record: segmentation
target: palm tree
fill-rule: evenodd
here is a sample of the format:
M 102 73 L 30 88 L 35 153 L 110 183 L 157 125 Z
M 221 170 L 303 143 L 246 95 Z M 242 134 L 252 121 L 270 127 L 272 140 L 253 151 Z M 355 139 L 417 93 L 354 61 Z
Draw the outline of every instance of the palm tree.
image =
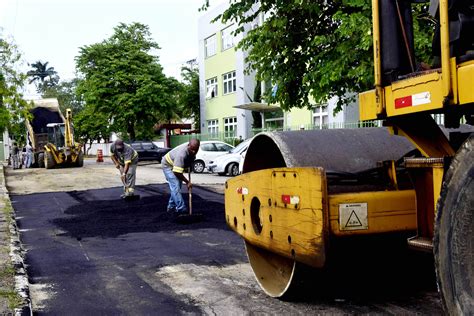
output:
M 31 78 L 29 83 L 36 83 L 37 87 L 37 91 L 40 92 L 44 91 L 48 87 L 56 85 L 59 81 L 59 77 L 53 67 L 48 67 L 48 62 L 42 63 L 40 60 L 30 65 L 33 68 L 27 72 L 27 76 Z

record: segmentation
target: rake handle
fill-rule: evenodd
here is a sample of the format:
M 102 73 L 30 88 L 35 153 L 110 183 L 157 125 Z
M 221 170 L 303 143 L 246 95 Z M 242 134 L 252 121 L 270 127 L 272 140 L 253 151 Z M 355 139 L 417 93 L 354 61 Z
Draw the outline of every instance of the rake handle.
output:
M 193 214 L 192 213 L 192 187 L 190 188 L 188 188 L 189 202 L 189 215 Z M 189 176 L 189 182 L 191 182 L 191 169 L 189 169 L 188 178 Z

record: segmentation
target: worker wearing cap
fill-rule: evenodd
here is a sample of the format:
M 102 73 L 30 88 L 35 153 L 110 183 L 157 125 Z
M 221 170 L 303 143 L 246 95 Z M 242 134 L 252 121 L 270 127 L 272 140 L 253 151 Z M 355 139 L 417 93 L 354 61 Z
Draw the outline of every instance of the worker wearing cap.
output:
M 122 195 L 123 199 L 125 197 L 134 195 L 134 191 L 136 178 L 136 170 L 138 162 L 138 153 L 129 145 L 124 143 L 122 140 L 118 139 L 112 144 L 111 149 L 111 158 L 114 163 L 116 168 L 120 170 L 122 181 L 124 184 L 124 194 Z
M 200 145 L 200 141 L 196 139 L 191 139 L 187 145 L 188 146 L 181 146 L 174 149 L 169 152 L 163 157 L 161 162 L 164 174 L 168 182 L 171 193 L 166 212 L 179 214 L 187 212 L 187 208 L 181 194 L 181 190 L 182 182 L 186 183 L 189 190 L 192 186 L 191 181 L 184 176 L 184 170 L 191 167 L 194 161 Z
M 20 167 L 20 151 L 18 147 L 16 142 L 14 141 L 12 144 L 12 150 L 11 154 L 13 169 L 19 169 Z

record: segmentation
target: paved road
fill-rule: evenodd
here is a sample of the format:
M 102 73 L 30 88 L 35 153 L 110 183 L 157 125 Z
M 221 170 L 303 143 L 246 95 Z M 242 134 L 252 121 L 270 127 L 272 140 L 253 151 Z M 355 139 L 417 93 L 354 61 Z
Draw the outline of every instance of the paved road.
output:
M 23 242 L 27 250 L 27 262 L 34 310 L 40 314 L 65 314 L 69 315 L 90 314 L 235 314 L 262 313 L 274 314 L 367 313 L 398 314 L 442 314 L 429 259 L 411 254 L 412 264 L 398 257 L 383 244 L 374 251 L 355 245 L 346 246 L 347 251 L 339 260 L 338 272 L 331 276 L 321 292 L 316 292 L 317 282 L 290 302 L 267 298 L 257 286 L 246 258 L 242 241 L 226 227 L 224 220 L 223 194 L 214 192 L 226 178 L 200 174 L 201 180 L 193 175 L 195 183 L 202 182 L 193 191 L 193 208 L 204 215 L 204 221 L 189 225 L 179 225 L 168 220 L 165 212 L 168 189 L 165 183 L 141 184 L 137 190 L 142 196 L 140 201 L 128 202 L 117 199 L 122 188 L 110 185 L 114 180 L 103 183 L 104 188 L 78 190 L 89 185 L 79 175 L 72 191 L 48 190 L 53 185 L 46 170 L 14 172 L 10 169 L 7 173 L 7 183 L 17 184 L 11 187 L 12 199 Z M 68 179 L 73 174 L 89 174 L 100 179 L 116 175 L 113 166 L 99 166 L 90 162 L 82 169 L 54 169 L 56 179 Z M 42 193 L 25 194 L 18 184 L 18 177 L 31 178 L 34 172 L 39 172 L 35 190 Z M 152 179 L 159 179 L 161 171 L 156 165 L 140 167 L 142 174 L 147 174 Z

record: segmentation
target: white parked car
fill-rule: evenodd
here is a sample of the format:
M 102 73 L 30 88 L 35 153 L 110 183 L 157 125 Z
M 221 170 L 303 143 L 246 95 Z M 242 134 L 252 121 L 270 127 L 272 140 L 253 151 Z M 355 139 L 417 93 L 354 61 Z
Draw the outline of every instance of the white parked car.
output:
M 228 174 L 232 176 L 235 176 L 239 174 L 239 165 L 241 160 L 247 149 L 250 142 L 250 138 L 241 143 L 229 152 L 229 153 L 219 156 L 209 163 L 208 170 L 211 172 L 216 173 L 220 175 L 224 175 Z
M 201 173 L 206 170 L 206 166 L 208 166 L 210 162 L 219 156 L 227 153 L 234 148 L 233 146 L 221 141 L 200 141 L 200 148 L 197 154 L 194 162 L 192 168 L 193 172 L 197 173 Z M 178 146 L 187 146 L 187 142 Z

